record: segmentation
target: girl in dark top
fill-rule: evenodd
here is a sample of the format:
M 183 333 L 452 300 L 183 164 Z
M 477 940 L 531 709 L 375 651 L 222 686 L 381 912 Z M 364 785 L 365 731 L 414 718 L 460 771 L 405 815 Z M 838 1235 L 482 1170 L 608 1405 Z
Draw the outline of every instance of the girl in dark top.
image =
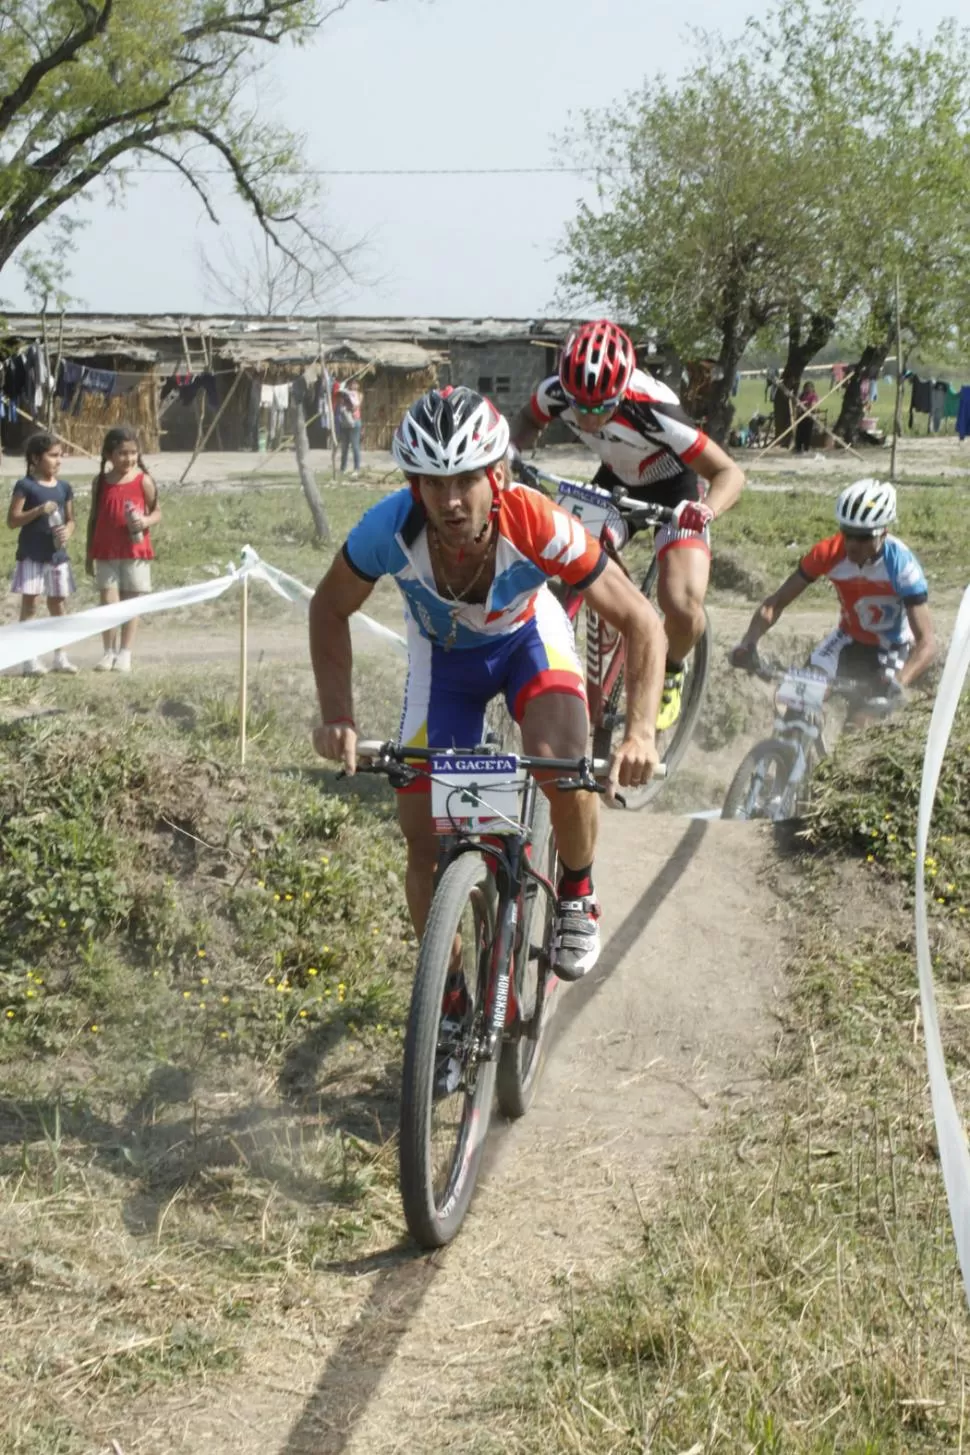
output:
M 29 437 L 25 447 L 27 473 L 14 485 L 7 517 L 7 526 L 20 532 L 11 591 L 21 594 L 20 621 L 29 621 L 35 616 L 38 596 L 45 593 L 50 616 L 65 615 L 67 599 L 76 589 L 66 547 L 76 528 L 72 486 L 58 477 L 62 461 L 62 445 L 54 435 L 41 431 Z M 52 668 L 56 672 L 75 674 L 78 668 L 69 661 L 62 649 L 54 652 Z M 39 657 L 24 663 L 23 672 L 26 676 L 45 675 L 48 669 Z M 51 517 L 57 518 L 58 511 L 61 524 L 51 524 Z

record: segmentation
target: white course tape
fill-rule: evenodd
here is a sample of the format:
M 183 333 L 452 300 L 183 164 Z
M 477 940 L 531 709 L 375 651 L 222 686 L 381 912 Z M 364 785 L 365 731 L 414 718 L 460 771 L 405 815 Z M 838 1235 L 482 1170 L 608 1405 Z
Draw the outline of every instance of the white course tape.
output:
M 242 550 L 242 567 L 240 573 L 262 581 L 278 594 L 295 604 L 307 607 L 314 594 L 312 590 L 297 579 L 263 561 L 252 548 L 247 545 Z M 351 630 L 357 633 L 365 633 L 385 642 L 407 656 L 407 642 L 402 636 L 374 620 L 359 610 L 350 619 Z
M 970 1162 L 965 1131 L 955 1104 L 945 1065 L 934 990 L 929 943 L 925 874 L 926 852 L 932 812 L 942 765 L 958 704 L 970 666 L 970 587 L 964 594 L 937 694 L 927 738 L 918 812 L 915 910 L 918 978 L 931 1093 L 942 1171 L 967 1299 L 970 1304 Z
M 218 598 L 246 577 L 262 581 L 287 600 L 306 608 L 314 592 L 296 579 L 262 561 L 249 546 L 243 548 L 241 568 L 230 566 L 227 574 L 212 581 L 150 593 L 111 605 L 94 607 L 69 616 L 37 618 L 28 622 L 11 624 L 0 629 L 0 672 L 49 652 L 66 648 L 77 642 L 124 624 L 134 618 L 196 605 Z M 406 654 L 406 641 L 396 633 L 358 611 L 351 619 L 352 628 L 376 637 Z

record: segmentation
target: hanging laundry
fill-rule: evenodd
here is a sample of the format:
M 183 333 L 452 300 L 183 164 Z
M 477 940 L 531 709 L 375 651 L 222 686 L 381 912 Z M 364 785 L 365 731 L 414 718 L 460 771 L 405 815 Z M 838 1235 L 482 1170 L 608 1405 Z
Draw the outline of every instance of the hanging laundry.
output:
M 938 433 L 942 424 L 949 385 L 946 381 L 936 380 L 932 386 L 930 418 L 930 427 L 934 433 Z
M 962 441 L 970 432 L 970 386 L 962 386 L 960 390 L 957 419 L 957 433 Z
M 944 410 L 944 419 L 956 419 L 959 411 L 960 390 L 949 384 L 947 391 L 947 395 Z
M 914 426 L 914 413 L 920 413 L 929 414 L 932 403 L 932 385 L 930 379 L 923 380 L 914 374 L 910 376 L 912 381 L 912 390 L 909 417 L 909 425 L 911 430 Z
M 55 385 L 55 396 L 63 413 L 67 413 L 70 408 L 84 373 L 84 367 L 74 361 L 63 359 L 59 362 Z
M 214 412 L 219 408 L 218 388 L 215 376 L 211 372 L 205 371 L 196 375 L 185 369 L 181 369 L 176 371 L 165 380 L 161 390 L 161 400 L 163 401 L 174 392 L 178 392 L 180 404 L 187 406 L 193 403 L 200 391 L 204 391 L 208 402 Z

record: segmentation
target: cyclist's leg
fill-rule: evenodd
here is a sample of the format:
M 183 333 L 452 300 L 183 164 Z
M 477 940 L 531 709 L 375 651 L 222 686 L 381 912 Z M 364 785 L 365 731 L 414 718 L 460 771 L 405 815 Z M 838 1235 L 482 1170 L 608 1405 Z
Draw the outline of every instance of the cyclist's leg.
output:
M 534 619 L 517 633 L 515 651 L 509 655 L 505 692 L 510 711 L 520 725 L 525 753 L 543 757 L 579 757 L 586 753 L 589 729 L 583 677 L 569 624 L 557 602 L 543 590 L 537 598 Z M 536 775 L 548 799 L 561 866 L 559 894 L 554 931 L 557 971 L 568 978 L 578 978 L 591 969 L 599 955 L 599 907 L 593 890 L 592 869 L 599 823 L 599 797 L 581 792 L 562 792 L 553 785 L 554 774 Z
M 656 548 L 658 559 L 658 603 L 663 614 L 668 643 L 668 667 L 679 670 L 705 628 L 704 604 L 709 581 L 711 554 L 708 533 L 703 535 L 666 526 L 657 533 Z
M 408 626 L 409 668 L 398 740 L 404 746 L 445 748 L 477 746 L 482 740 L 486 705 L 494 693 L 491 683 L 493 673 L 486 650 L 470 649 L 447 652 L 422 636 L 412 622 Z M 432 901 L 439 842 L 432 829 L 428 780 L 421 777 L 397 793 L 398 819 L 407 844 L 406 897 L 416 933 L 421 936 Z

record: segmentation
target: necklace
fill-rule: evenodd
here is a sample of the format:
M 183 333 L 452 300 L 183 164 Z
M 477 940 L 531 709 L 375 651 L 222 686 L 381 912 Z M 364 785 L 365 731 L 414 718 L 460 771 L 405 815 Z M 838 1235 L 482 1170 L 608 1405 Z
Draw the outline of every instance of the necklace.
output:
M 495 537 L 493 532 L 489 540 L 488 546 L 474 575 L 461 591 L 455 591 L 446 578 L 444 561 L 439 540 L 435 528 L 429 524 L 428 533 L 429 545 L 433 547 L 433 553 L 436 559 L 443 589 L 456 605 L 450 612 L 450 629 L 442 644 L 445 651 L 452 649 L 457 638 L 458 622 L 461 612 L 461 606 L 467 603 L 468 596 L 481 578 L 491 558 Z

